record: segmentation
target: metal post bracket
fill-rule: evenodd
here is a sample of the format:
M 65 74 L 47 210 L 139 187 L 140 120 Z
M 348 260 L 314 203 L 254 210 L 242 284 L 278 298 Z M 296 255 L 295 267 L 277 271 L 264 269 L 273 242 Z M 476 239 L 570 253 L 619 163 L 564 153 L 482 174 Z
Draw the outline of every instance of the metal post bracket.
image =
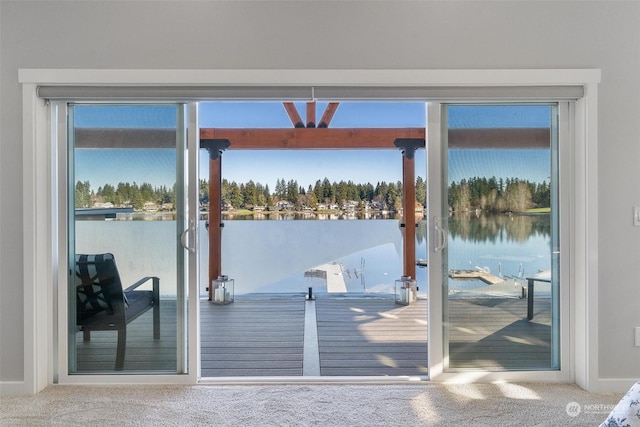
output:
M 228 139 L 209 139 L 205 140 L 200 140 L 200 147 L 208 150 L 209 152 L 210 160 L 214 160 L 218 158 L 222 152 L 228 148 L 231 144 Z
M 402 150 L 403 154 L 409 159 L 412 159 L 416 150 L 420 148 L 425 148 L 425 139 L 421 138 L 398 138 L 394 140 L 394 145 Z

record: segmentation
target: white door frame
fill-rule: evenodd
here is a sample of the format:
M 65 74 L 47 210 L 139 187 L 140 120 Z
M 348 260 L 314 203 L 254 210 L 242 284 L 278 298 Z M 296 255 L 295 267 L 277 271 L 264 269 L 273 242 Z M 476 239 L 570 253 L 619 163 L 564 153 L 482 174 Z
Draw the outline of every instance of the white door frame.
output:
M 24 380 L 21 388 L 24 393 L 36 393 L 54 381 L 54 304 L 52 300 L 53 284 L 57 283 L 57 226 L 55 192 L 58 178 L 55 166 L 56 154 L 51 143 L 57 129 L 50 119 L 49 105 L 37 96 L 38 85 L 162 87 L 171 86 L 308 86 L 433 87 L 543 87 L 566 85 L 584 86 L 585 96 L 575 103 L 575 143 L 573 147 L 575 192 L 571 201 L 574 256 L 571 287 L 573 312 L 571 319 L 573 380 L 581 387 L 595 391 L 598 386 L 598 296 L 597 111 L 597 91 L 601 70 L 586 69 L 532 70 L 139 70 L 75 69 L 20 69 L 19 78 L 23 92 L 23 130 L 24 300 Z M 123 383 L 127 382 L 144 383 L 197 382 L 197 368 L 188 375 L 143 375 L 91 376 L 91 382 Z M 198 327 L 198 315 L 189 318 L 190 342 L 190 366 L 197 350 L 192 337 Z M 493 376 L 474 373 L 465 377 L 457 377 L 453 381 L 472 381 L 495 380 Z M 430 332 L 440 329 L 441 321 L 430 308 L 429 315 Z M 537 380 L 540 376 L 515 373 L 502 379 Z M 429 361 L 430 378 L 438 379 L 441 366 L 435 366 Z M 197 289 L 190 289 L 191 295 L 198 295 Z M 430 305 L 436 298 L 432 295 Z

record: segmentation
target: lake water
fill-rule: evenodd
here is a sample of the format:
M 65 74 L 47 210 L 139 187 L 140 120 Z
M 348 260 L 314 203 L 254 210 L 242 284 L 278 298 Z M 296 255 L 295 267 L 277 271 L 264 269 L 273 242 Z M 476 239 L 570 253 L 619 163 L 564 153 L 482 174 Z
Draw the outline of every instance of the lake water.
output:
M 371 220 L 282 220 L 244 221 L 226 220 L 222 235 L 222 272 L 235 280 L 236 293 L 306 292 L 311 285 L 316 293 L 327 292 L 325 279 L 304 275 L 308 271 L 332 263 L 340 265 L 347 292 L 388 294 L 394 292 L 394 283 L 402 274 L 403 230 L 396 219 Z M 507 276 L 524 276 L 550 269 L 549 216 L 449 217 L 448 269 L 488 268 L 493 274 Z M 81 253 L 113 252 L 116 257 L 123 282 L 132 283 L 143 276 L 154 275 L 161 277 L 161 294 L 167 296 L 175 295 L 177 271 L 175 264 L 178 248 L 176 237 L 180 234 L 174 221 L 77 221 L 76 226 L 76 252 Z M 205 296 L 208 279 L 208 237 L 204 222 L 200 223 L 201 294 Z M 426 223 L 422 220 L 417 229 L 416 258 L 427 259 Z M 486 284 L 475 280 L 466 281 L 449 279 L 450 290 L 478 288 Z M 421 293 L 427 293 L 427 268 L 416 267 L 416 278 Z
M 315 292 L 327 292 L 325 279 L 305 276 L 305 271 L 327 263 L 333 263 L 341 266 L 346 287 L 349 293 L 394 293 L 394 283 L 402 274 L 402 229 L 397 220 L 343 221 L 294 220 L 290 221 L 226 221 L 223 233 L 223 272 L 236 279 L 236 290 L 241 292 L 305 292 L 311 286 Z M 550 268 L 550 248 L 549 215 L 532 216 L 491 216 L 487 217 L 465 216 L 449 218 L 450 234 L 448 252 L 448 268 L 463 270 L 482 268 L 504 278 L 522 278 Z M 416 258 L 427 259 L 426 222 L 420 221 L 416 235 Z M 487 286 L 479 280 L 449 280 L 449 290 L 467 290 Z M 427 293 L 427 268 L 416 267 L 416 278 L 421 293 Z
M 223 231 L 222 250 L 223 273 L 235 279 L 237 292 L 243 293 L 260 292 L 306 292 L 311 285 L 317 293 L 327 292 L 325 279 L 305 276 L 305 272 L 319 268 L 324 264 L 339 264 L 342 268 L 344 283 L 349 292 L 393 292 L 394 279 L 400 279 L 402 264 L 402 231 L 397 220 L 332 220 L 328 221 L 310 220 L 287 220 L 283 221 L 226 221 Z

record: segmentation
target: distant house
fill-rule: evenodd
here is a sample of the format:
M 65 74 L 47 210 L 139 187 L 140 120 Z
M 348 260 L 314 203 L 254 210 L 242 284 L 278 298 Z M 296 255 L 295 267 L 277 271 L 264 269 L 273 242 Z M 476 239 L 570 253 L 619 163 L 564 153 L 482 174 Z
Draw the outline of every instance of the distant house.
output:
M 105 209 L 114 208 L 115 206 L 113 203 L 109 202 L 99 203 L 101 202 L 97 202 L 95 203 L 94 204 L 94 208 L 101 208 Z
M 143 210 L 149 212 L 157 212 L 159 209 L 158 205 L 154 202 L 145 202 L 143 206 Z
M 357 210 L 358 202 L 351 200 L 344 202 L 342 209 L 348 212 L 355 212 L 356 208 Z
M 293 210 L 294 208 L 294 207 L 290 202 L 286 201 L 278 201 L 276 204 L 276 208 L 280 210 Z

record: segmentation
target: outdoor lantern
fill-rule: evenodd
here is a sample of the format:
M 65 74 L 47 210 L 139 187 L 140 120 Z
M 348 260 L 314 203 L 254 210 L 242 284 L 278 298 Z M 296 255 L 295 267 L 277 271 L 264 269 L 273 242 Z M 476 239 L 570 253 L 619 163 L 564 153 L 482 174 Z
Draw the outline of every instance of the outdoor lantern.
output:
M 214 291 L 214 296 L 212 302 L 216 304 L 231 304 L 234 300 L 234 279 L 229 279 L 227 275 L 222 275 L 212 282 L 212 288 Z
M 399 280 L 395 280 L 395 303 L 403 305 L 408 305 L 411 303 L 416 301 L 417 293 L 417 282 L 409 276 L 403 276 Z

